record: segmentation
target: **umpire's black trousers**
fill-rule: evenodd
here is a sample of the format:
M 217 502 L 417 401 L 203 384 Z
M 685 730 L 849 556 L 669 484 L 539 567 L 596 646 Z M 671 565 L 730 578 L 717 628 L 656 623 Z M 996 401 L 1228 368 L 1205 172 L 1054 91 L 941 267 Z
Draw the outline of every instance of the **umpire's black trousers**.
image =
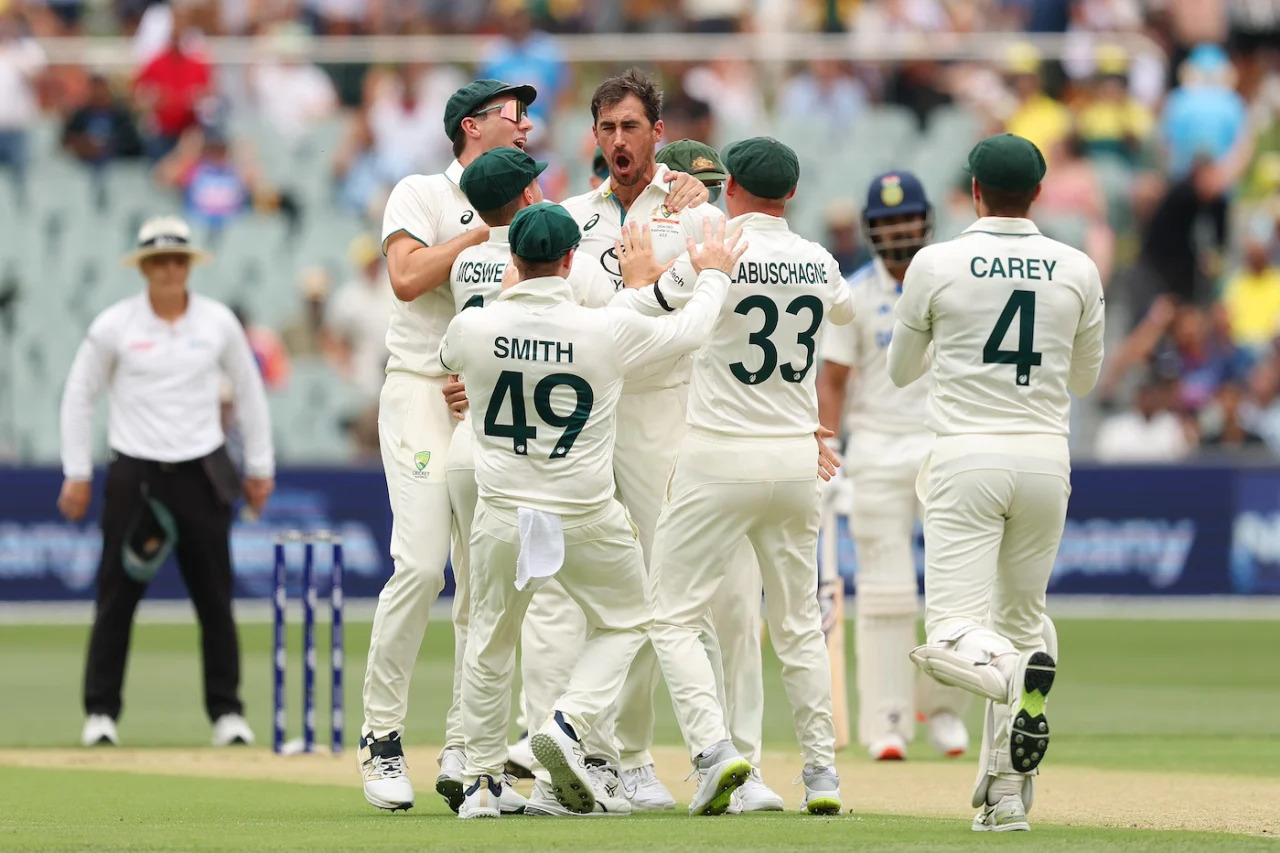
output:
M 211 721 L 227 713 L 243 713 L 239 695 L 240 657 L 237 632 L 232 613 L 232 579 L 229 544 L 232 507 L 215 489 L 203 459 L 169 464 L 114 455 L 107 476 L 102 524 L 103 546 L 97 581 L 96 610 L 89 645 L 84 684 L 85 714 L 103 714 L 117 719 L 122 709 L 121 693 L 135 610 L 147 587 L 129 577 L 123 568 L 122 550 L 128 528 L 142 504 L 142 486 L 145 477 L 152 497 L 164 505 L 174 516 L 178 533 L 175 554 L 201 628 L 205 706 Z M 220 448 L 220 463 L 231 465 Z

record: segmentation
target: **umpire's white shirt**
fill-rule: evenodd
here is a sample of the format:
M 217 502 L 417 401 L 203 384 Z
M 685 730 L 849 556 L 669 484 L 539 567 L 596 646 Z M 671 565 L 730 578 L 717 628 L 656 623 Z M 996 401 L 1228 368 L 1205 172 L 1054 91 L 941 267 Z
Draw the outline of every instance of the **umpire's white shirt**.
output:
M 455 159 L 443 174 L 409 176 L 401 180 L 391 192 L 384 213 L 381 245 L 385 254 L 388 239 L 402 231 L 427 247 L 437 246 L 483 224 L 458 186 L 464 167 Z M 385 342 L 390 351 L 386 372 L 403 371 L 433 377 L 444 376 L 437 357 L 441 338 L 455 312 L 454 300 L 447 282 L 409 302 L 395 300 Z
M 205 297 L 190 293 L 186 312 L 173 323 L 157 317 L 145 292 L 114 304 L 95 319 L 77 353 L 66 384 L 61 407 L 61 439 L 64 476 L 73 479 L 88 479 L 92 473 L 92 429 L 96 399 L 106 387 L 109 401 L 108 440 L 111 449 L 126 456 L 162 462 L 179 462 L 204 457 L 225 442 L 221 421 L 219 387 L 223 374 L 230 378 L 234 391 L 237 416 L 244 434 L 246 475 L 270 478 L 275 470 L 267 401 L 258 368 L 241 325 L 228 307 Z
M 925 422 L 932 383 L 927 375 L 901 389 L 890 380 L 887 365 L 887 353 L 894 326 L 894 309 L 901 293 L 901 284 L 891 276 L 878 257 L 854 273 L 848 281 L 855 308 L 855 319 L 849 324 L 828 328 L 823 335 L 822 359 L 854 369 L 857 375 L 857 390 L 850 397 L 844 426 L 854 434 L 870 431 L 896 434 L 928 433 Z
M 827 324 L 848 324 L 854 317 L 853 301 L 835 260 L 825 248 L 792 232 L 785 218 L 750 212 L 728 221 L 727 236 L 742 230 L 749 245 L 733 272 L 729 293 L 707 346 L 695 352 L 687 420 L 692 427 L 741 437 L 804 436 L 818 429 L 815 370 L 822 330 Z M 683 255 L 656 285 L 637 292 L 635 299 L 654 299 L 659 292 L 671 308 L 684 304 L 696 275 L 687 255 Z

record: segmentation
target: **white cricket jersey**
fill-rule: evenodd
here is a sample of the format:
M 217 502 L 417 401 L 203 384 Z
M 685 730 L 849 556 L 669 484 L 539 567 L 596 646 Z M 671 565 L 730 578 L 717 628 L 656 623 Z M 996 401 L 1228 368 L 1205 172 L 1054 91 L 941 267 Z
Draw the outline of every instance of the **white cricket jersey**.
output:
M 388 238 L 401 231 L 429 247 L 439 245 L 483 224 L 457 185 L 464 168 L 455 159 L 443 174 L 407 176 L 396 185 L 387 202 L 383 220 L 382 243 L 385 254 Z M 442 282 L 439 287 L 425 293 L 410 303 L 395 299 L 385 341 L 390 354 L 386 371 L 404 371 L 429 376 L 443 376 L 437 357 L 441 337 L 455 312 L 454 301 L 448 282 Z
M 854 273 L 848 281 L 855 308 L 855 319 L 846 325 L 829 327 L 823 334 L 822 359 L 852 368 L 857 372 L 857 388 L 847 401 L 844 424 L 849 431 L 872 431 L 892 433 L 927 433 L 926 420 L 931 381 L 927 375 L 903 388 L 898 388 L 888 376 L 887 353 L 894 326 L 894 308 L 900 296 L 901 286 L 877 258 Z
M 728 296 L 707 345 L 694 355 L 687 421 L 692 426 L 729 435 L 794 437 L 813 433 L 818 427 L 815 369 L 824 326 L 848 324 L 854 317 L 853 299 L 835 260 L 825 248 L 792 233 L 785 219 L 759 213 L 749 213 L 728 221 L 727 236 L 742 230 L 749 246 L 735 268 Z M 673 309 L 684 303 L 695 272 L 686 253 L 656 286 Z
M 161 462 L 181 462 L 204 457 L 224 444 L 219 390 L 224 372 L 234 388 L 236 414 L 244 434 L 246 474 L 256 477 L 272 477 L 275 468 L 268 407 L 260 373 L 241 324 L 227 306 L 200 295 L 190 294 L 186 311 L 172 323 L 157 317 L 145 292 L 113 304 L 94 320 L 76 355 L 65 386 L 61 409 L 62 462 L 66 478 L 87 479 L 92 475 L 91 436 L 96 402 L 104 388 L 109 396 L 108 442 L 111 449 L 127 456 Z
M 671 185 L 663 179 L 670 170 L 660 163 L 650 183 L 625 212 L 607 180 L 595 190 L 566 200 L 562 205 L 577 222 L 583 234 L 578 251 L 583 262 L 594 261 L 591 267 L 602 283 L 607 283 L 614 292 L 623 290 L 623 279 L 615 244 L 621 240 L 623 225 L 631 223 L 649 224 L 654 256 L 658 262 L 665 263 L 685 253 L 687 236 L 701 241 L 705 222 L 709 227 L 724 219 L 724 213 L 711 204 L 702 204 L 673 215 L 665 209 L 665 202 Z M 641 374 L 630 377 L 626 384 L 626 393 L 642 392 L 677 386 L 689 380 L 691 361 L 685 356 L 665 365 L 657 365 Z
M 706 271 L 685 311 L 657 319 L 619 308 L 591 309 L 575 304 L 569 283 L 560 277 L 533 278 L 505 290 L 485 309 L 463 311 L 450 323 L 439 352 L 442 371 L 466 374 L 471 407 L 478 495 L 492 506 L 511 511 L 523 507 L 565 515 L 582 515 L 599 511 L 614 497 L 613 452 L 617 407 L 625 375 L 692 350 L 706 340 L 729 285 L 724 273 Z
M 928 425 L 939 436 L 972 435 L 1068 435 L 1070 392 L 1087 393 L 1096 382 L 1103 351 L 1104 298 L 1097 267 L 1083 252 L 1044 236 L 1029 219 L 986 217 L 979 220 L 955 239 L 925 247 L 912 260 L 896 310 L 897 320 L 908 329 L 930 337 L 934 346 Z M 890 371 L 894 370 L 899 339 L 896 334 L 889 355 Z

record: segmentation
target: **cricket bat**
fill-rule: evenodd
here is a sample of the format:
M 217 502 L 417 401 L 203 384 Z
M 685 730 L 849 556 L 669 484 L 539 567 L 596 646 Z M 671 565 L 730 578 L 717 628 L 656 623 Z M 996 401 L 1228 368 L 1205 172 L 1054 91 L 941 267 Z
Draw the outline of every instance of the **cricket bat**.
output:
M 835 748 L 839 751 L 850 744 L 850 732 L 846 682 L 844 598 L 844 584 L 838 570 L 838 526 L 836 508 L 827 500 L 823 505 L 821 537 L 822 544 L 819 562 L 819 576 L 818 593 L 823 629 L 829 654 L 835 735 Z

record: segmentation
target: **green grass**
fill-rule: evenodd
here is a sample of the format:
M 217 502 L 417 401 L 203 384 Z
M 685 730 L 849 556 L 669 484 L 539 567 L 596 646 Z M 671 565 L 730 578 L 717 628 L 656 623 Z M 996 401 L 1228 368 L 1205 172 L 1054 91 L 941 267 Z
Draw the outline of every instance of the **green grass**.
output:
M 1063 656 L 1050 704 L 1054 731 L 1053 763 L 1121 768 L 1280 776 L 1280 626 L 1265 622 L 1063 620 L 1059 625 Z M 0 703 L 0 746 L 73 746 L 82 720 L 80 690 L 87 626 L 0 625 L 0 667 L 7 697 Z M 120 730 L 128 746 L 192 746 L 207 743 L 209 728 L 202 711 L 196 630 L 190 625 L 141 624 L 135 627 Z M 453 633 L 446 623 L 429 627 L 413 680 L 407 739 L 415 743 L 440 743 L 450 693 Z M 268 739 L 271 697 L 270 625 L 243 625 L 243 691 L 249 718 L 261 738 Z M 794 739 L 776 660 L 766 648 L 765 748 L 790 749 Z M 361 684 L 369 630 L 367 624 L 348 624 L 346 691 L 349 744 L 358 734 Z M 297 626 L 291 626 L 290 736 L 299 735 L 301 689 Z M 668 698 L 660 692 L 657 740 L 674 745 L 680 740 Z M 327 671 L 319 672 L 318 702 L 322 729 L 327 720 Z M 927 745 L 916 743 L 912 758 L 932 759 Z M 977 707 L 970 714 L 971 729 L 977 734 Z
M 710 850 L 828 851 L 869 850 L 983 850 L 1005 848 L 1063 851 L 1115 850 L 1132 851 L 1276 850 L 1275 840 L 1206 833 L 1065 827 L 1036 824 L 1033 836 L 977 834 L 951 820 L 872 815 L 814 818 L 794 813 L 694 820 L 678 814 L 574 821 L 528 818 L 462 823 L 433 798 L 424 798 L 424 807 L 407 814 L 374 813 L 346 788 L 140 775 L 91 771 L 16 770 L 0 768 L 0 790 L 22 793 L 18 798 L 6 797 L 4 820 L 0 822 L 0 848 L 6 851 L 119 850 L 245 850 L 268 851 L 555 849 L 559 851 Z

